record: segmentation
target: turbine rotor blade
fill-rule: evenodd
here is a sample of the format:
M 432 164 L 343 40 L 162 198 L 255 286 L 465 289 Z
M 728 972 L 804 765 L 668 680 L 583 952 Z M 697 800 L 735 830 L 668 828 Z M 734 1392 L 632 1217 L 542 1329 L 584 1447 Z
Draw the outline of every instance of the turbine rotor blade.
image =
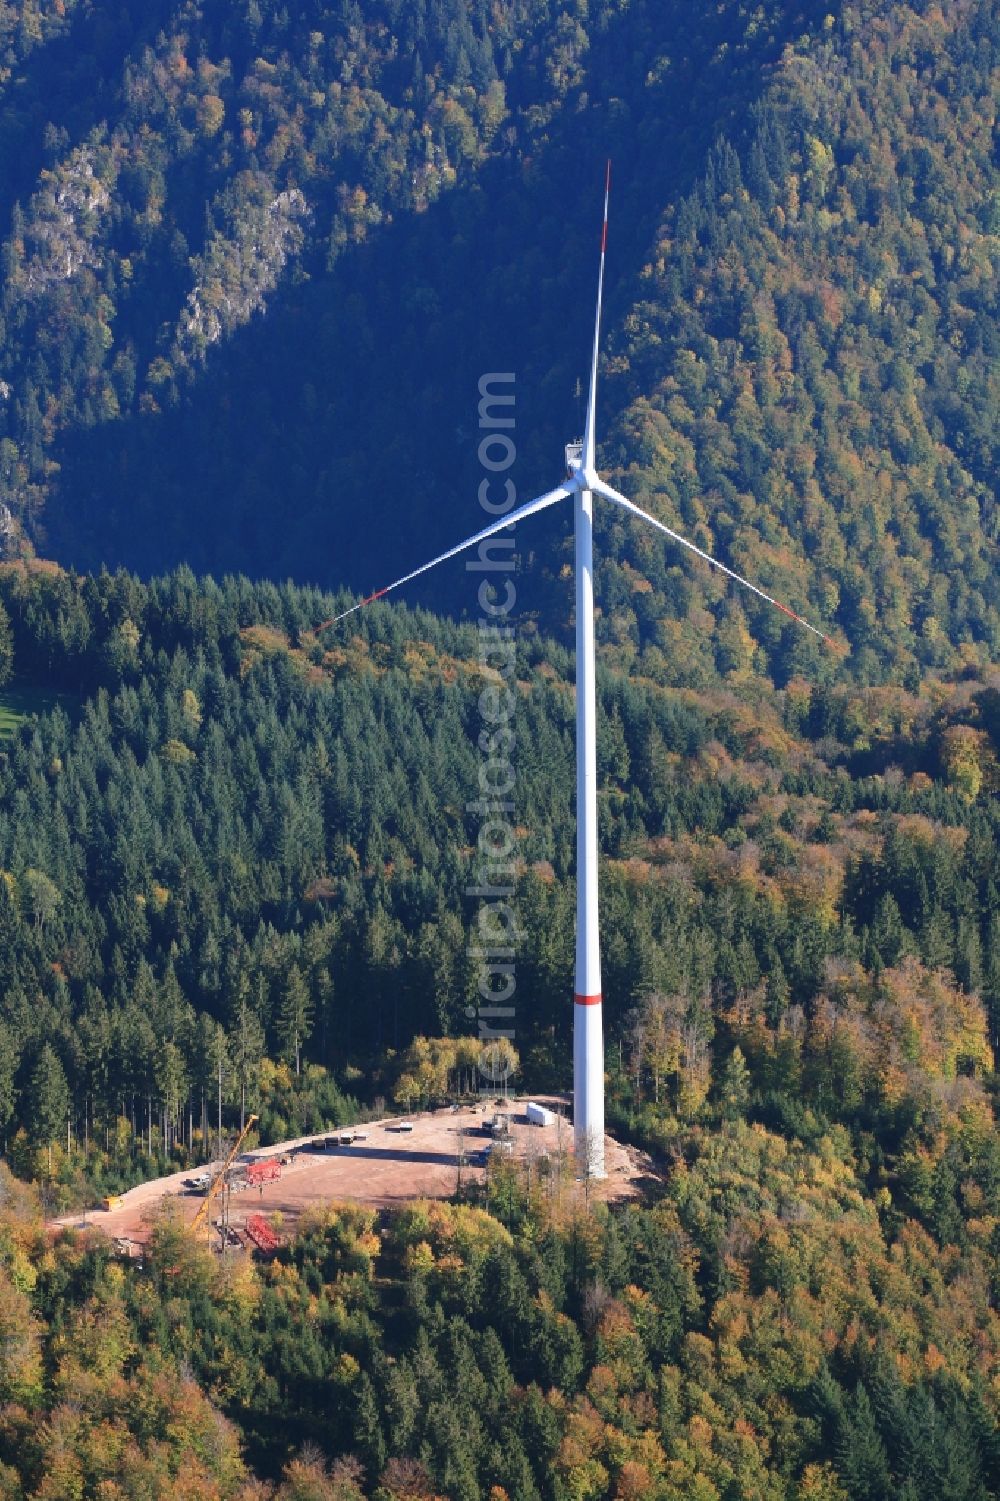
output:
M 841 649 L 836 641 L 796 612 L 668 526 L 640 508 L 602 480 L 598 479 L 592 487 L 596 492 L 649 524 L 780 611 L 837 650 Z
M 522 505 L 440 555 L 359 601 L 337 616 L 326 621 L 316 628 L 316 634 L 341 621 L 365 606 L 381 598 L 445 561 L 476 545 L 508 527 L 570 496 L 574 491 L 564 486 L 560 486 Z
M 603 287 L 608 226 L 608 210 L 610 186 L 610 159 L 607 164 L 604 203 L 604 209 L 594 336 L 584 442 L 583 463 L 586 468 L 593 469 L 595 464 L 596 422 L 596 398 L 598 363 Z

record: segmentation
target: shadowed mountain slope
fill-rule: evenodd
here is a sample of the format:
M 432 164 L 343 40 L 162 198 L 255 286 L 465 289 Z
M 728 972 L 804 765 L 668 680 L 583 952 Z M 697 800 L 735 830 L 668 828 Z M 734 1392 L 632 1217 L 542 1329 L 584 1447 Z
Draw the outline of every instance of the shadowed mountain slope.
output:
M 696 17 L 684 5 L 600 4 L 578 14 L 545 4 L 307 5 L 295 9 L 201 3 L 164 8 L 154 35 L 148 13 L 69 5 L 62 23 L 88 41 L 99 83 L 91 109 L 71 98 L 78 62 L 61 35 L 11 38 L 17 61 L 0 97 L 0 122 L 23 165 L 8 168 L 2 209 L 8 220 L 2 351 L 6 432 L 0 455 L 2 496 L 38 548 L 82 567 L 122 563 L 149 573 L 174 561 L 369 589 L 477 523 L 477 380 L 490 369 L 517 373 L 517 481 L 523 495 L 552 482 L 580 412 L 573 394 L 589 340 L 601 156 L 615 158 L 602 433 L 604 463 L 637 499 L 832 628 L 852 648 L 845 667 L 867 679 L 996 654 L 996 171 L 993 139 L 1000 21 L 995 4 L 839 7 L 724 4 Z M 606 518 L 600 585 L 607 638 L 657 676 L 696 684 L 716 675 L 836 671 L 785 625 L 630 527 Z M 523 529 L 524 609 L 558 632 L 569 623 L 567 516 Z M 424 600 L 459 613 L 475 601 L 459 565 L 427 584 Z M 56 124 L 39 128 L 53 70 Z

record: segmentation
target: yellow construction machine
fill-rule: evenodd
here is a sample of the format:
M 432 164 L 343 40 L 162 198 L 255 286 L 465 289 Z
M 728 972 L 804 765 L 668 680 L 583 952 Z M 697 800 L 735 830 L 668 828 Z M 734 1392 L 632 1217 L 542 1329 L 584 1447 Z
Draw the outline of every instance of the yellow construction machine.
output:
M 259 1118 L 256 1114 L 251 1114 L 247 1119 L 245 1125 L 234 1143 L 223 1164 L 205 1193 L 204 1201 L 199 1207 L 192 1223 L 192 1230 L 197 1231 L 202 1225 L 208 1214 L 212 1202 L 225 1183 L 227 1172 L 239 1152 L 246 1137 Z

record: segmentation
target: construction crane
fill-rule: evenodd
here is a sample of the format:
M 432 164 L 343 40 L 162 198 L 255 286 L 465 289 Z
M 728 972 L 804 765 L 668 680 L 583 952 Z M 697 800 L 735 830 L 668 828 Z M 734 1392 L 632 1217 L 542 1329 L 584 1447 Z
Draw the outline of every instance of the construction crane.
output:
M 256 1114 L 251 1114 L 227 1156 L 221 1168 L 206 1191 L 204 1201 L 199 1207 L 192 1223 L 192 1230 L 197 1231 L 206 1217 L 213 1200 L 224 1184 L 227 1172 L 238 1153 L 246 1137 L 259 1118 Z

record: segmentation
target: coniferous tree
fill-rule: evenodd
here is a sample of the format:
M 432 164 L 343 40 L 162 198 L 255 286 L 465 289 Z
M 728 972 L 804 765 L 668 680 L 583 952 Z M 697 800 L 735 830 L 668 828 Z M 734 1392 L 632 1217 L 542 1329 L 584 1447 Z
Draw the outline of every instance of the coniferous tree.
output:
M 229 1052 L 240 1093 L 240 1122 L 242 1131 L 248 1106 L 256 1108 L 259 1103 L 257 1096 L 260 1067 L 266 1051 L 266 1037 L 259 1016 L 249 1001 L 249 983 L 242 984 L 235 1008 L 229 1039 Z
M 719 1084 L 719 1094 L 720 1108 L 723 1119 L 732 1121 L 741 1118 L 745 1115 L 750 1095 L 750 1073 L 743 1053 L 738 1044 L 733 1050 L 725 1064 Z
M 29 1092 L 33 1138 L 37 1145 L 47 1147 L 48 1167 L 51 1172 L 51 1148 L 65 1129 L 70 1101 L 70 1093 L 63 1066 L 51 1045 L 46 1043 L 42 1049 L 30 1079 Z
M 15 1082 L 19 1061 L 18 1051 L 12 1034 L 8 1026 L 0 1021 L 0 1132 L 5 1134 L 14 1114 L 16 1101 Z
M 277 1020 L 278 1033 L 285 1055 L 290 1061 L 294 1060 L 296 1076 L 301 1072 L 301 1049 L 311 1034 L 312 1026 L 313 1005 L 308 986 L 297 964 L 291 964 L 285 980 Z
M 14 660 L 14 654 L 13 639 L 8 614 L 0 602 L 0 688 L 9 680 L 13 672 Z
M 836 1455 L 837 1469 L 853 1501 L 883 1501 L 891 1492 L 887 1455 L 879 1433 L 871 1403 L 864 1385 L 859 1382 L 845 1406 L 843 1425 L 837 1442 Z
M 375 1389 L 369 1376 L 364 1371 L 359 1380 L 354 1407 L 354 1446 L 366 1465 L 369 1475 L 376 1476 L 380 1474 L 385 1464 L 387 1449 Z

